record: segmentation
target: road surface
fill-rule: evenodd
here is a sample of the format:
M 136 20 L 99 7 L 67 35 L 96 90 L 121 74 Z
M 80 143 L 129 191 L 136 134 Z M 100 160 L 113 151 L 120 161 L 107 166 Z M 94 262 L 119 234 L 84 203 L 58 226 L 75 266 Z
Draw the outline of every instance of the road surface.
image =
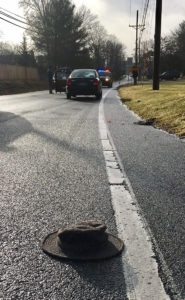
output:
M 58 262 L 42 252 L 41 245 L 43 238 L 49 233 L 78 221 L 92 219 L 102 220 L 107 224 L 108 230 L 114 234 L 120 234 L 115 212 L 113 209 L 112 196 L 100 135 L 100 117 L 99 113 L 100 103 L 92 98 L 83 98 L 67 100 L 64 94 L 50 95 L 45 91 L 17 95 L 1 96 L 0 101 L 1 108 L 0 115 L 0 192 L 1 256 L 0 299 L 72 299 L 79 300 L 108 299 L 123 300 L 129 299 L 128 286 L 128 281 L 124 272 L 124 254 L 110 260 L 94 263 Z M 184 214 L 185 202 L 185 189 L 184 142 L 171 135 L 146 126 L 137 126 L 132 123 L 138 118 L 120 104 L 115 88 L 105 89 L 103 102 L 104 122 L 108 127 L 109 136 L 117 151 L 120 162 L 124 169 L 135 199 L 139 205 L 139 212 L 150 228 L 151 239 L 155 254 L 160 276 L 166 290 L 172 299 L 185 299 L 184 274 L 185 267 L 184 256 L 185 242 L 184 238 L 185 222 Z M 156 299 L 154 295 L 149 299 Z M 136 293 L 134 299 L 138 299 Z

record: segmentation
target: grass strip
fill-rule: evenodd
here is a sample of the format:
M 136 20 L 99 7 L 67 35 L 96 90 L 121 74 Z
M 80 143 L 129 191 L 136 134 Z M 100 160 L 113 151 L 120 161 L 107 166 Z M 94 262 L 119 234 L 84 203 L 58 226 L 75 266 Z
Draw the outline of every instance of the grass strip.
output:
M 122 87 L 119 90 L 119 94 L 122 101 L 128 108 L 132 110 L 142 118 L 146 120 L 151 118 L 155 118 L 154 126 L 160 128 L 178 136 L 185 139 L 185 81 L 176 81 L 174 82 L 164 82 L 160 83 L 160 89 L 157 91 L 152 89 L 152 85 L 150 84 Z

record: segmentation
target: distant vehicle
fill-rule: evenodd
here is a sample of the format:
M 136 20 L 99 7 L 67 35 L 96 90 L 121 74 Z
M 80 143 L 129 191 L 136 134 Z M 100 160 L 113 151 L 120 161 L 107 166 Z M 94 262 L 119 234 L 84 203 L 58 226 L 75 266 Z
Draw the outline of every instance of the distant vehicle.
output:
M 175 80 L 179 78 L 180 77 L 180 73 L 176 71 L 172 70 L 173 71 L 168 71 L 164 72 L 159 76 L 160 80 Z
M 66 88 L 66 84 L 67 80 L 68 77 L 71 72 L 71 69 L 69 68 L 58 68 L 55 73 L 53 77 L 53 82 L 55 91 L 57 92 L 55 93 L 60 92 L 65 92 Z
M 76 69 L 74 70 L 73 70 L 69 77 L 68 77 L 66 85 L 66 91 L 67 99 L 71 99 L 71 97 L 75 97 L 78 95 L 95 95 L 95 96 L 97 100 L 101 99 L 102 95 L 102 84 L 97 72 L 95 69 Z
M 98 72 L 100 79 L 102 82 L 102 86 L 106 86 L 111 88 L 112 86 L 113 81 L 112 79 L 112 75 L 109 69 L 103 70 L 105 69 L 99 69 Z

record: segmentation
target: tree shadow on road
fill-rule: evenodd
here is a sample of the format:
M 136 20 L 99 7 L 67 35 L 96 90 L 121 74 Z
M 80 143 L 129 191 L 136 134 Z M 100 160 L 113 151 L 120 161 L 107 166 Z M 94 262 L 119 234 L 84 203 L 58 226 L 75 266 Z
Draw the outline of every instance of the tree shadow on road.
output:
M 99 153 L 94 148 L 88 149 L 84 148 L 83 146 L 77 145 L 71 142 L 66 139 L 60 139 L 45 132 L 34 128 L 30 122 L 26 119 L 18 115 L 8 112 L 2 112 L 1 110 L 0 115 L 0 151 L 7 152 L 16 151 L 16 147 L 10 144 L 22 136 L 27 134 L 32 133 L 43 138 L 47 142 L 51 143 L 65 150 L 73 153 L 79 157 L 87 160 L 88 161 L 93 160 L 97 164 L 102 163 L 101 157 L 99 157 Z
M 0 151 L 7 152 L 16 150 L 15 149 L 15 147 L 8 145 L 10 144 L 15 140 L 24 135 L 34 130 L 31 123 L 24 118 L 18 115 L 8 112 L 2 112 L 1 110 L 0 115 Z

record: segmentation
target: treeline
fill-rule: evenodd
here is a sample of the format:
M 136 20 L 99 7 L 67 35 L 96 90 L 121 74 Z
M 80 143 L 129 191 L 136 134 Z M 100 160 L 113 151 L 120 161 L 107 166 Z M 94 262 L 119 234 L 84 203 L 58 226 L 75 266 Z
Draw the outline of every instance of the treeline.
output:
M 71 0 L 20 0 L 19 4 L 24 9 L 26 21 L 28 25 L 27 35 L 29 35 L 33 43 L 34 51 L 30 52 L 27 48 L 26 40 L 24 39 L 21 50 L 21 56 L 19 52 L 17 57 L 15 55 L 8 59 L 17 60 L 21 59 L 24 64 L 27 57 L 27 64 L 37 64 L 41 70 L 46 71 L 49 65 L 54 68 L 57 66 L 64 66 L 72 68 L 110 68 L 115 79 L 120 77 L 124 73 L 125 51 L 124 45 L 119 42 L 116 37 L 108 34 L 105 29 L 98 20 L 97 16 L 92 14 L 90 10 L 83 6 L 78 10 Z M 14 54 L 18 50 L 14 49 Z M 7 49 L 12 56 L 11 51 Z
M 31 67 L 35 67 L 37 64 L 33 49 L 29 49 L 25 35 L 24 34 L 22 43 L 19 45 L 13 45 L 9 43 L 1 42 L 0 43 L 0 63 L 2 64 L 15 65 Z
M 161 38 L 161 43 L 160 66 L 160 73 L 170 70 L 174 70 L 179 72 L 180 74 L 184 76 L 185 74 L 185 21 L 183 21 L 174 32 L 166 36 Z M 141 51 L 140 62 L 142 73 L 146 74 L 150 79 L 152 77 L 153 67 L 154 45 L 154 41 L 143 42 Z

